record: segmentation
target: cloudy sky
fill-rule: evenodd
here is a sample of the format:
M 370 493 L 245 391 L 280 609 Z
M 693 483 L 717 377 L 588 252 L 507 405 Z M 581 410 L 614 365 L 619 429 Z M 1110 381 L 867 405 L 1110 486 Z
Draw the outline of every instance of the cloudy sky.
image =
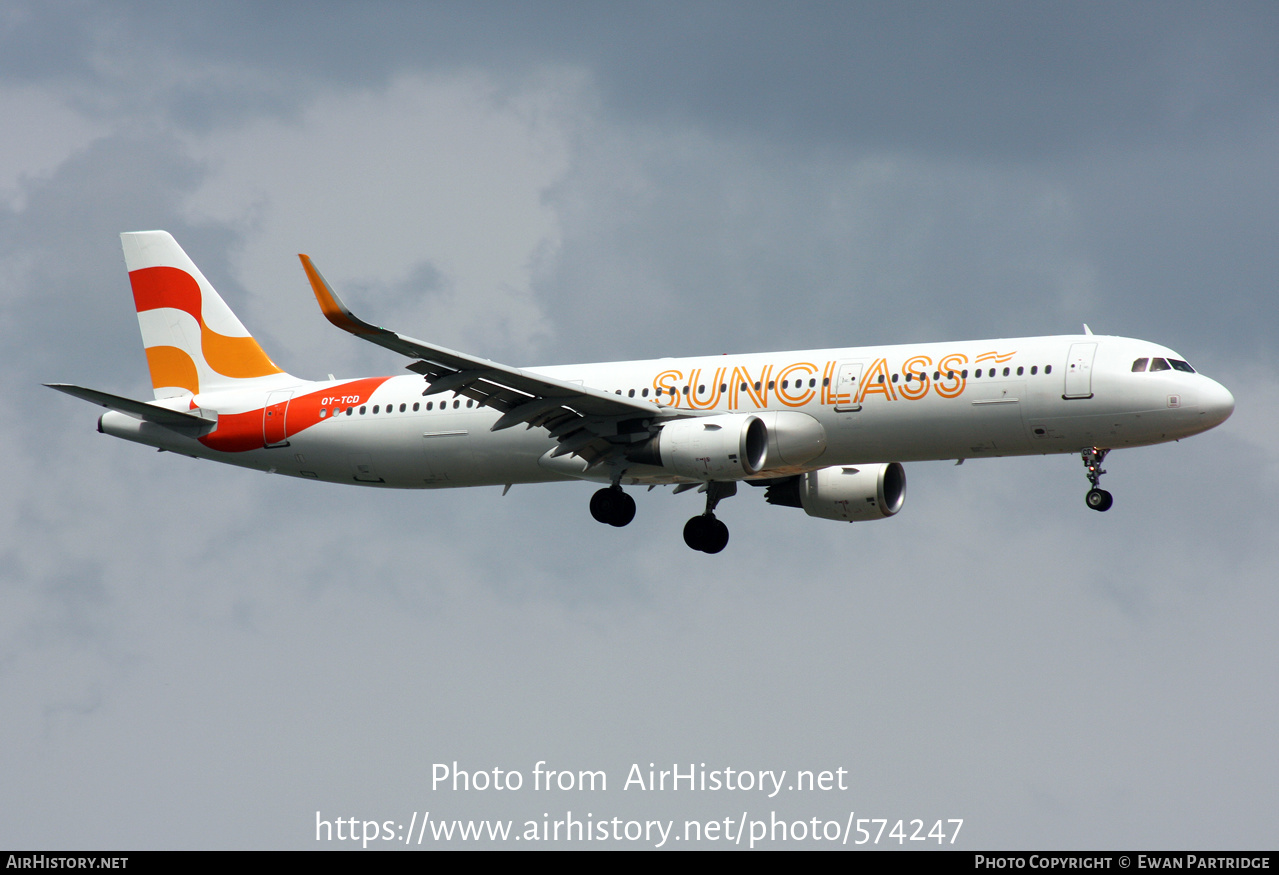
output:
M 1276 846 L 1279 511 L 1279 307 L 1279 12 L 1272 3 L 1159 4 L 889 3 L 10 3 L 0 9 L 0 324 L 1 449 L 10 461 L 0 511 L 0 848 L 315 848 L 316 816 L 408 824 L 410 817 L 544 819 L 817 819 L 964 820 L 956 848 L 1263 848 Z M 1076 456 L 910 465 L 908 506 L 892 521 L 844 526 L 765 504 L 756 490 L 720 505 L 734 539 L 714 558 L 687 550 L 679 532 L 700 498 L 639 492 L 637 521 L 621 531 L 591 521 L 586 483 L 405 494 L 300 482 L 164 455 L 94 433 L 97 409 L 39 386 L 60 380 L 145 399 L 150 390 L 117 233 L 169 229 L 281 366 L 305 378 L 401 372 L 403 360 L 332 329 L 318 313 L 295 255 L 307 251 L 358 312 L 407 333 L 516 365 L 1077 332 L 1080 327 L 1163 342 L 1235 392 L 1238 411 L 1221 429 L 1182 443 L 1116 453 L 1106 463 L 1114 510 L 1089 513 Z M 783 793 L 623 791 L 631 764 L 740 770 L 847 769 L 846 790 Z M 517 792 L 433 790 L 433 763 L 522 772 Z M 605 771 L 607 792 L 533 791 L 537 762 L 556 769 Z

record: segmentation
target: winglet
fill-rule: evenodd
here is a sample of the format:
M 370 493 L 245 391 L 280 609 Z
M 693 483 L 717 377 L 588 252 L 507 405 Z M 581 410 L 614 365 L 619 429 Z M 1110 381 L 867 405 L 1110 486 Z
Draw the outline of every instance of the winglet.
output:
M 309 256 L 305 254 L 298 254 L 301 262 L 323 314 L 334 325 L 350 333 L 361 335 L 385 333 L 385 329 L 378 328 L 357 318 L 341 300 L 313 264 Z

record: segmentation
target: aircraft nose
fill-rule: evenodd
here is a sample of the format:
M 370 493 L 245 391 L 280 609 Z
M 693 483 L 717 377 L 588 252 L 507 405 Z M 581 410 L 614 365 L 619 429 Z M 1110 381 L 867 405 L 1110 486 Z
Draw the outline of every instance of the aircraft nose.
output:
M 1208 384 L 1201 394 L 1201 413 L 1208 421 L 1208 427 L 1213 427 L 1223 422 L 1231 416 L 1234 410 L 1235 400 L 1230 391 L 1220 384 L 1208 379 Z

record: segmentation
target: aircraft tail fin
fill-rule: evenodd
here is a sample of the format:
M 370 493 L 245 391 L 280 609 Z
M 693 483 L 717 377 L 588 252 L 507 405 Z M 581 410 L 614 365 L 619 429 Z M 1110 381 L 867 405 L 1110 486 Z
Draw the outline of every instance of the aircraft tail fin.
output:
M 122 233 L 121 239 L 156 399 L 230 388 L 267 388 L 278 383 L 284 372 L 272 361 L 170 234 L 163 231 Z

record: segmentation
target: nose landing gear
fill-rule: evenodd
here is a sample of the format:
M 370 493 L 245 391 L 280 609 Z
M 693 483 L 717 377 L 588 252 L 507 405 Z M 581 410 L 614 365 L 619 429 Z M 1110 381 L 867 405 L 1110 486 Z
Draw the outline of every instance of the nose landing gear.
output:
M 1092 447 L 1081 452 L 1081 457 L 1085 465 L 1089 481 L 1092 486 L 1085 498 L 1087 506 L 1094 510 L 1103 512 L 1109 510 L 1113 504 L 1113 497 L 1111 493 L 1099 487 L 1100 476 L 1107 473 L 1100 467 L 1109 450 Z

